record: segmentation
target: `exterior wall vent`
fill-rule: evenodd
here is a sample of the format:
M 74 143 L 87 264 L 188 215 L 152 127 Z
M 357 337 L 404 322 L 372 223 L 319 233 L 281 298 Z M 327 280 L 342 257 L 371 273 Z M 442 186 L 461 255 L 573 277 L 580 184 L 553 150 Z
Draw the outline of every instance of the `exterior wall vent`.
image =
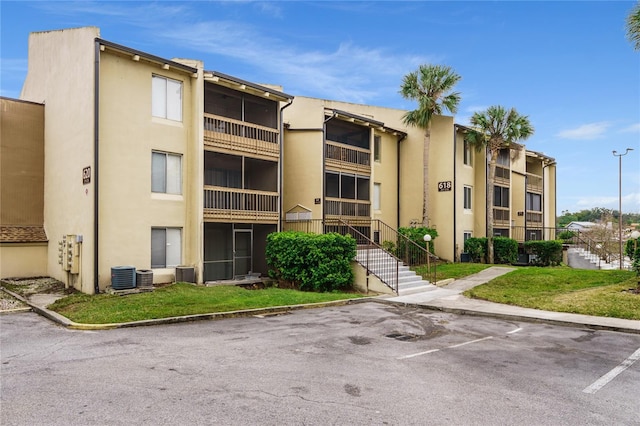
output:
M 111 268 L 111 285 L 114 290 L 118 290 L 131 289 L 136 287 L 136 280 L 135 267 L 131 266 L 117 266 Z

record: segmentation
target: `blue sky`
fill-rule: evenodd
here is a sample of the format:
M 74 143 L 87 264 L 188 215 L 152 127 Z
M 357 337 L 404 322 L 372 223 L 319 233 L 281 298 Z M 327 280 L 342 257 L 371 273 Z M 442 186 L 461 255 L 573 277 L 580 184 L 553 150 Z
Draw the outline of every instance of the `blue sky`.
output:
M 463 97 L 455 121 L 466 125 L 472 113 L 494 104 L 516 108 L 521 114 L 528 115 L 537 132 L 525 142 L 529 150 L 544 152 L 558 161 L 558 213 L 600 207 L 618 209 L 618 160 L 611 151 L 624 152 L 627 147 L 635 149 L 623 158 L 623 212 L 640 212 L 640 55 L 625 38 L 624 21 L 635 1 L 472 2 L 298 1 L 261 2 L 243 1 L 209 2 L 204 1 L 34 2 L 1 1 L 0 94 L 18 98 L 27 70 L 28 33 L 80 26 L 100 26 L 102 38 L 162 57 L 202 59 L 207 68 L 255 82 L 282 85 L 285 93 L 412 110 L 416 106 L 397 94 L 403 76 L 425 62 L 449 65 L 463 78 L 457 87 Z

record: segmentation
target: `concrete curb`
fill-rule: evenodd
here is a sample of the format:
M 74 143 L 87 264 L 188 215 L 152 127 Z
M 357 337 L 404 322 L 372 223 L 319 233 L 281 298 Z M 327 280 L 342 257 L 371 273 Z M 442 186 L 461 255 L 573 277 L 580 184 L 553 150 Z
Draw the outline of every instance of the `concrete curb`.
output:
M 22 296 L 0 286 L 1 290 L 30 306 L 27 308 L 21 308 L 26 311 L 32 310 L 42 316 L 66 328 L 77 330 L 107 330 L 111 329 L 168 324 L 172 324 L 205 320 L 213 320 L 242 317 L 285 314 L 290 311 L 347 305 L 366 302 L 374 298 L 372 297 L 366 297 L 355 299 L 347 299 L 335 301 L 295 305 L 289 305 L 274 307 L 214 313 L 200 314 L 136 321 L 119 323 L 97 324 L 91 324 L 77 323 L 55 312 L 35 304 L 26 299 Z
M 396 301 L 387 299 L 378 299 L 374 302 L 392 305 L 396 305 L 443 312 L 460 315 L 464 315 L 486 317 L 508 320 L 537 323 L 542 323 L 563 326 L 574 327 L 627 333 L 632 334 L 640 334 L 640 329 L 632 328 L 621 326 L 598 324 L 563 320 L 547 318 L 535 317 L 524 315 L 491 312 L 451 307 L 434 305 L 426 303 L 416 303 Z

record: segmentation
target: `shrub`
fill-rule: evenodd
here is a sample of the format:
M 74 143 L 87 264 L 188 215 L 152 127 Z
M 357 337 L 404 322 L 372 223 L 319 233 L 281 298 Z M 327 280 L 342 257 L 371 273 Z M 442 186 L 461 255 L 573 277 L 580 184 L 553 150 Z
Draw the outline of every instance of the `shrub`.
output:
M 467 239 L 464 244 L 464 251 L 470 255 L 472 262 L 478 263 L 482 262 L 482 263 L 486 262 L 487 246 L 487 238 L 483 237 L 473 237 Z
M 630 239 L 626 241 L 624 252 L 624 254 L 627 256 L 633 261 L 635 259 L 640 258 L 640 242 L 636 242 L 636 240 Z
M 576 235 L 577 234 L 573 231 L 569 230 L 565 230 L 558 233 L 557 238 L 559 240 L 568 241 L 573 239 Z
M 517 241 L 513 239 L 506 237 L 493 237 L 494 259 L 494 264 L 509 264 L 517 262 L 518 245 Z
M 401 227 L 397 231 L 406 237 L 420 247 L 427 249 L 427 244 L 424 240 L 424 236 L 427 234 L 431 235 L 432 239 L 429 243 L 429 252 L 434 253 L 434 241 L 438 234 L 436 230 L 431 228 L 421 227 L 411 228 Z M 427 263 L 423 252 L 411 248 L 411 244 L 407 244 L 404 239 L 399 238 L 397 248 L 395 253 L 398 258 L 402 259 L 410 265 L 415 265 Z
M 356 240 L 349 235 L 344 236 L 336 233 L 324 234 L 316 234 L 300 232 L 281 232 L 269 234 L 267 238 L 266 254 L 267 262 L 270 268 L 269 276 L 288 286 L 293 286 L 305 291 L 329 292 L 335 290 L 346 290 L 352 287 L 354 275 L 350 265 L 356 254 Z
M 539 241 L 529 241 L 525 242 L 524 247 L 527 253 L 535 255 L 535 258 L 530 263 L 537 266 L 552 266 L 560 264 L 562 261 L 562 243 L 559 241 Z

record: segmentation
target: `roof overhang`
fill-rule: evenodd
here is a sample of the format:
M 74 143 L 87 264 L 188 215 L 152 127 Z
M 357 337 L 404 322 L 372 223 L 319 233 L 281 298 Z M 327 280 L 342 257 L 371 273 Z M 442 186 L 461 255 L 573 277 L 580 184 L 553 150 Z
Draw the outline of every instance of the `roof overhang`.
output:
M 385 133 L 389 133 L 398 137 L 399 141 L 403 139 L 407 136 L 407 133 L 402 131 L 385 126 L 383 122 L 378 121 L 371 118 L 336 109 L 329 108 L 325 108 L 325 116 L 332 116 L 341 120 L 372 128 Z
M 100 51 L 108 51 L 129 57 L 134 61 L 138 62 L 142 61 L 160 66 L 163 70 L 172 70 L 186 73 L 196 78 L 198 69 L 175 61 L 163 58 L 144 52 L 98 38 L 94 39 L 100 46 Z
M 283 102 L 290 102 L 295 97 L 268 87 L 246 81 L 239 78 L 216 71 L 210 71 L 204 70 L 204 81 L 224 86 L 232 89 L 249 93 L 261 97 Z

